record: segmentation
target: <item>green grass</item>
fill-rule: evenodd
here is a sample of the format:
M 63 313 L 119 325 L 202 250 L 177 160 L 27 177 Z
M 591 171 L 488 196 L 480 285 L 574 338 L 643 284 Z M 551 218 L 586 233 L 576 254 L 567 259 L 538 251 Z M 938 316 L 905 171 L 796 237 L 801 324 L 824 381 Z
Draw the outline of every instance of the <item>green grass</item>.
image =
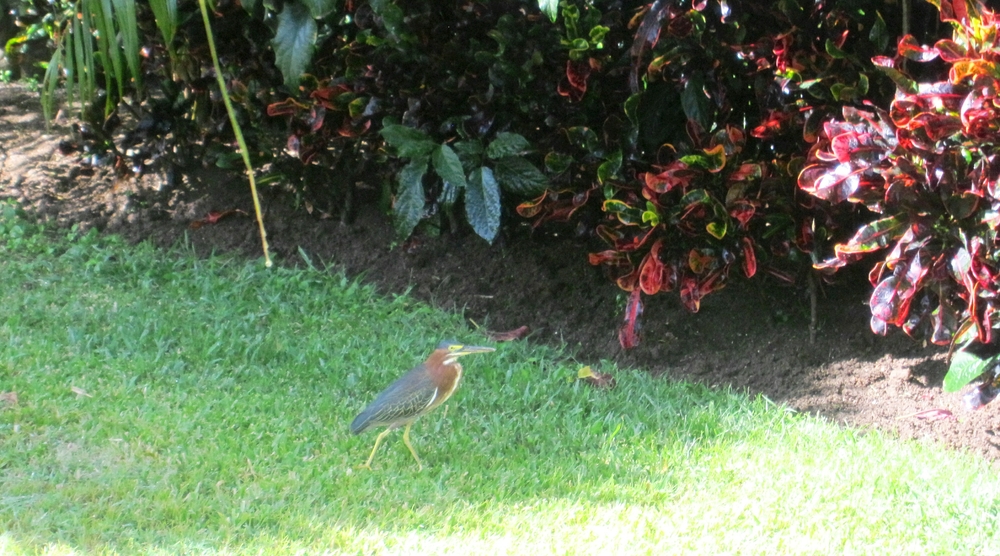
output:
M 456 337 L 472 343 L 489 343 L 458 316 L 432 309 L 405 296 L 387 297 L 333 272 L 276 268 L 219 256 L 201 261 L 182 249 L 167 253 L 92 235 L 54 238 L 19 220 L 8 207 L 0 222 L 0 392 L 17 392 L 18 404 L 0 407 L 0 554 L 282 554 L 644 554 L 999 554 L 1000 482 L 988 465 L 968 455 L 848 429 L 794 413 L 765 399 L 647 376 L 642 370 L 615 369 L 618 389 L 599 392 L 573 380 L 579 365 L 557 350 L 521 342 L 497 345 L 497 352 L 466 357 L 464 385 L 444 407 L 415 424 L 412 439 L 427 467 L 420 473 L 397 433 L 390 435 L 369 471 L 354 468 L 366 458 L 376 435 L 351 436 L 347 428 L 354 415 L 396 376 L 424 358 L 440 338 Z

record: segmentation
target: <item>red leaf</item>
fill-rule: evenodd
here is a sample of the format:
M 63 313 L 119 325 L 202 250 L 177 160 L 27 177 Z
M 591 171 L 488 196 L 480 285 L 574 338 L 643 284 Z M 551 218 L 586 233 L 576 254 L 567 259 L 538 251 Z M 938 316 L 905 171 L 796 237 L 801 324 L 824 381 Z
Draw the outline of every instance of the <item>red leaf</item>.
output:
M 928 62 L 933 60 L 938 57 L 939 53 L 935 47 L 928 47 L 920 45 L 912 35 L 906 35 L 899 40 L 898 47 L 898 54 L 909 59 L 920 62 Z
M 647 188 L 658 194 L 667 193 L 676 187 L 680 187 L 685 190 L 693 179 L 698 176 L 698 171 L 689 168 L 684 162 L 676 161 L 666 167 L 658 174 L 647 172 L 641 175 Z
M 217 224 L 220 220 L 233 215 L 246 215 L 247 213 L 240 209 L 231 209 L 224 211 L 211 211 L 207 213 L 206 217 L 200 220 L 192 222 L 190 226 L 192 229 L 196 229 L 206 225 L 212 225 Z
M 295 114 L 299 110 L 303 110 L 308 107 L 291 98 L 289 98 L 284 101 L 273 103 L 267 106 L 267 115 L 273 117 Z
M 681 280 L 680 297 L 682 303 L 687 310 L 693 313 L 697 313 L 700 308 L 700 301 L 702 296 L 698 286 L 697 280 L 691 276 L 686 276 Z
M 870 320 L 870 327 L 874 334 L 878 335 L 883 336 L 887 335 L 888 331 L 888 327 L 886 322 L 880 319 L 873 314 Z
M 522 326 L 512 330 L 501 332 L 488 332 L 487 335 L 491 340 L 498 342 L 506 342 L 520 339 L 527 335 L 529 331 L 528 326 Z
M 639 289 L 634 289 L 630 296 L 626 307 L 624 323 L 619 331 L 619 337 L 620 345 L 625 349 L 631 349 L 635 347 L 639 344 L 639 338 L 638 334 L 640 325 L 639 320 L 642 313 L 642 309 L 641 294 Z
M 862 226 L 846 244 L 839 244 L 835 246 L 835 252 L 839 258 L 843 255 L 854 255 L 868 253 L 888 247 L 891 242 L 901 238 L 907 229 L 907 223 L 896 216 L 881 219 Z
M 898 271 L 902 268 L 897 266 L 897 272 L 885 278 L 878 284 L 873 292 L 869 303 L 873 320 L 878 319 L 880 326 L 890 324 L 901 327 L 909 313 L 909 308 L 916 290 L 909 282 L 904 274 Z
M 326 109 L 321 106 L 318 107 L 314 106 L 310 111 L 308 117 L 305 118 L 305 122 L 309 127 L 312 132 L 318 131 L 322 126 L 325 119 Z
M 751 131 L 751 136 L 760 139 L 770 139 L 780 134 L 785 128 L 791 117 L 788 113 L 777 110 L 771 110 L 765 120 Z
M 973 77 L 980 76 L 991 77 L 997 73 L 997 65 L 987 60 L 978 59 L 976 60 L 960 60 L 955 62 L 949 72 L 949 79 L 951 83 L 957 84 L 967 77 Z
M 318 104 L 328 109 L 336 109 L 337 107 L 334 100 L 346 93 L 353 93 L 350 87 L 343 84 L 332 87 L 325 87 L 317 89 L 310 93 L 310 98 L 317 101 Z
M 645 244 L 657 229 L 656 227 L 652 227 L 629 238 L 619 237 L 614 243 L 615 248 L 624 252 L 632 252 L 637 250 Z
M 731 173 L 728 177 L 728 182 L 736 182 L 747 181 L 755 179 L 760 179 L 764 174 L 763 163 L 743 163 L 737 170 Z
M 662 286 L 663 272 L 664 265 L 659 258 L 659 252 L 662 246 L 662 240 L 657 240 L 640 265 L 639 288 L 644 293 L 648 295 L 653 295 L 659 292 Z
M 806 167 L 799 175 L 798 182 L 800 188 L 808 193 L 833 203 L 837 203 L 846 200 L 858 189 L 860 182 L 858 174 L 852 167 L 850 163 L 842 163 L 832 167 L 818 164 Z
M 575 193 L 571 190 L 547 191 L 537 198 L 520 204 L 516 208 L 517 213 L 525 218 L 536 218 L 532 226 L 536 227 L 546 222 L 553 221 L 561 222 L 568 221 L 579 208 L 586 204 L 592 189 Z
M 616 264 L 621 262 L 623 259 L 627 259 L 624 254 L 614 250 L 607 250 L 596 253 L 592 253 L 588 254 L 588 263 L 595 266 L 612 263 Z
M 688 266 L 691 271 L 696 274 L 702 274 L 714 266 L 715 258 L 710 252 L 705 252 L 695 249 L 691 249 L 688 256 Z
M 742 238 L 743 248 L 743 255 L 742 266 L 744 273 L 747 278 L 751 278 L 756 274 L 757 264 L 753 241 L 748 237 Z
M 694 26 L 690 18 L 683 16 L 674 18 L 668 23 L 667 28 L 668 34 L 676 38 L 682 39 L 691 34 Z
M 926 112 L 916 115 L 911 121 L 910 124 L 911 129 L 915 129 L 919 127 L 923 128 L 928 138 L 936 142 L 949 137 L 962 130 L 963 126 L 961 120 L 955 116 L 947 114 L 936 114 Z
M 743 200 L 733 202 L 733 207 L 730 211 L 730 216 L 737 220 L 740 224 L 742 228 L 746 228 L 747 224 L 754 215 L 756 211 L 755 205 L 751 202 Z
M 557 90 L 558 94 L 568 97 L 574 101 L 581 101 L 585 94 L 587 89 L 587 83 L 591 70 L 591 65 L 588 60 L 577 61 L 567 60 L 566 67 L 565 78 L 559 84 Z
M 935 46 L 942 60 L 946 62 L 951 63 L 958 61 L 967 57 L 967 51 L 965 47 L 949 39 L 943 39 L 936 42 Z
M 966 3 L 966 0 L 940 0 L 940 17 L 943 22 L 953 21 L 964 24 L 968 24 L 969 16 Z
M 371 119 L 363 119 L 360 123 L 356 123 L 347 115 L 345 115 L 341 125 L 337 131 L 338 135 L 342 137 L 351 138 L 358 137 L 366 132 L 371 127 Z
M 616 283 L 620 289 L 628 292 L 632 292 L 637 290 L 639 271 L 638 269 L 633 270 L 630 266 L 627 269 L 627 273 L 617 278 Z
M 537 216 L 544 210 L 543 203 L 548 195 L 547 191 L 539 197 L 530 201 L 526 201 L 519 204 L 516 208 L 516 212 L 521 216 L 529 219 Z

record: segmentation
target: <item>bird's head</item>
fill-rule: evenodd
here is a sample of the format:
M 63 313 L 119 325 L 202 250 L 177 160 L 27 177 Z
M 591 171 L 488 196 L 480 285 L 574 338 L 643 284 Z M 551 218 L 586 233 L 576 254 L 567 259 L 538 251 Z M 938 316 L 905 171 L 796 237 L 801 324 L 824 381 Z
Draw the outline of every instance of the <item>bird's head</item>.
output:
M 475 353 L 494 352 L 495 348 L 462 344 L 452 340 L 446 340 L 439 343 L 435 351 L 438 354 L 443 358 L 443 365 L 449 365 L 455 362 L 459 357 Z

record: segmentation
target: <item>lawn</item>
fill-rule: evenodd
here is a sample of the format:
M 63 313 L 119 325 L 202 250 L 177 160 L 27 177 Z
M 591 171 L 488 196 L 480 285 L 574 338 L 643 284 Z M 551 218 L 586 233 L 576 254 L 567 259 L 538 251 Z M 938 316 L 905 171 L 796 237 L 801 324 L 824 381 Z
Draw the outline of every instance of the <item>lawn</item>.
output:
M 91 234 L 46 231 L 25 221 L 6 205 L 0 223 L 0 554 L 600 554 L 999 554 L 1000 480 L 989 465 L 971 456 L 874 432 L 843 428 L 748 394 L 672 380 L 598 361 L 578 362 L 564 350 L 523 341 L 495 345 L 458 315 L 441 312 L 406 296 L 386 296 L 303 255 L 299 269 L 224 256 L 198 258 L 182 245 L 169 252 Z M 370 470 L 356 468 L 368 455 L 376 433 L 351 436 L 348 423 L 386 384 L 423 359 L 442 338 L 496 346 L 497 352 L 468 356 L 463 386 L 445 406 L 414 424 L 411 438 L 426 467 L 420 473 L 397 432 L 387 437 Z M 575 379 L 582 363 L 616 373 L 615 390 L 597 390 Z

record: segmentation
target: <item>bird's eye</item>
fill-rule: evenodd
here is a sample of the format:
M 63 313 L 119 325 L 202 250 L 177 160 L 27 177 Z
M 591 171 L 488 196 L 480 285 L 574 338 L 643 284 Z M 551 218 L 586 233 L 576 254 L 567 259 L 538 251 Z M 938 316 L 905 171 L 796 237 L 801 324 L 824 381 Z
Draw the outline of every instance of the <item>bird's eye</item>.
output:
M 449 346 L 449 348 L 450 351 L 456 351 L 460 350 L 462 346 L 460 345 L 453 345 Z

